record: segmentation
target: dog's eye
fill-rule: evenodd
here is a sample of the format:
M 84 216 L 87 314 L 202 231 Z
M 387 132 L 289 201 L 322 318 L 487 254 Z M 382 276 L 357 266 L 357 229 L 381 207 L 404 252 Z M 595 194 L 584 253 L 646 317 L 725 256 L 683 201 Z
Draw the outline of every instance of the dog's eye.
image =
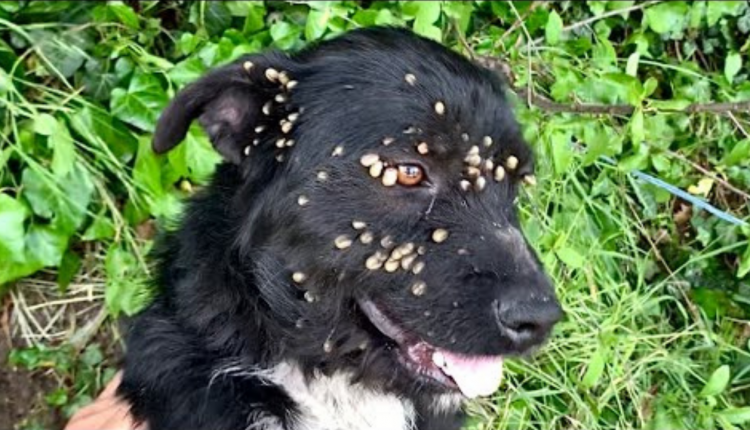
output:
M 402 164 L 398 166 L 398 173 L 397 180 L 400 185 L 405 186 L 412 186 L 419 185 L 423 180 L 425 175 L 423 170 L 420 166 L 413 164 Z

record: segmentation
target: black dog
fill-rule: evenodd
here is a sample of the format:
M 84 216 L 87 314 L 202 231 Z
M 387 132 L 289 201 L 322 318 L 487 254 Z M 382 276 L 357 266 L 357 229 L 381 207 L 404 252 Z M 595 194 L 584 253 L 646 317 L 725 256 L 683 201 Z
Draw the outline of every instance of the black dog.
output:
M 167 152 L 181 141 L 193 119 L 198 118 L 226 162 L 220 166 L 211 185 L 192 201 L 180 228 L 160 241 L 159 299 L 135 321 L 129 336 L 124 380 L 118 393 L 130 403 L 135 417 L 148 423 L 150 430 L 177 429 L 354 430 L 459 429 L 461 399 L 494 393 L 500 384 L 503 357 L 521 354 L 542 343 L 562 313 L 550 283 L 520 230 L 513 202 L 521 181 L 532 182 L 532 153 L 523 140 L 496 76 L 443 47 L 403 30 L 376 28 L 354 31 L 292 56 L 276 53 L 250 56 L 213 72 L 182 91 L 161 116 L 153 142 L 156 152 Z

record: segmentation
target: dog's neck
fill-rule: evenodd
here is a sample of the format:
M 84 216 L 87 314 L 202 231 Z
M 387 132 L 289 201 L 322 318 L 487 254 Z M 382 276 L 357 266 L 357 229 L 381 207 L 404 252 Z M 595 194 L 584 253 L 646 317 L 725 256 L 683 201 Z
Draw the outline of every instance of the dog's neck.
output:
M 300 413 L 293 430 L 414 430 L 415 410 L 411 401 L 389 394 L 381 393 L 351 382 L 350 374 L 336 373 L 331 376 L 317 375 L 312 378 L 306 378 L 299 366 L 290 362 L 282 362 L 272 368 L 258 372 L 258 376 L 284 389 L 289 396 L 297 403 Z
M 412 401 L 398 396 L 377 391 L 352 382 L 350 374 L 341 372 L 328 376 L 320 374 L 308 379 L 298 365 L 291 362 L 282 362 L 269 369 L 257 371 L 254 375 L 268 382 L 283 388 L 299 408 L 299 415 L 292 430 L 416 430 L 416 410 Z M 433 412 L 440 413 L 456 411 L 461 406 L 462 397 L 458 395 L 444 395 L 436 397 L 430 406 Z M 266 430 L 278 430 L 271 425 Z

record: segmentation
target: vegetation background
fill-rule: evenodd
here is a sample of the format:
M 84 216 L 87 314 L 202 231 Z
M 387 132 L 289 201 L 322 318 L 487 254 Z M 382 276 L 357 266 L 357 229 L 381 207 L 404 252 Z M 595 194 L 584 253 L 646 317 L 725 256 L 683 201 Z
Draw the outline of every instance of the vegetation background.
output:
M 511 362 L 501 391 L 494 398 L 473 404 L 469 429 L 750 429 L 750 228 L 746 222 L 750 215 L 750 7 L 746 1 L 580 1 L 448 2 L 384 1 L 246 2 L 150 1 L 135 2 L 1 1 L 0 14 L 0 428 L 59 428 L 69 415 L 94 396 L 115 370 L 122 346 L 117 319 L 138 312 L 149 300 L 147 255 L 156 230 L 179 218 L 182 201 L 207 181 L 219 159 L 198 127 L 191 129 L 185 144 L 161 158 L 148 148 L 156 118 L 175 92 L 208 70 L 245 54 L 270 48 L 295 49 L 353 28 L 378 24 L 406 26 L 497 69 L 508 78 L 527 137 L 539 155 L 538 186 L 527 191 L 521 201 L 525 230 L 555 281 L 567 314 L 550 345 L 536 358 Z

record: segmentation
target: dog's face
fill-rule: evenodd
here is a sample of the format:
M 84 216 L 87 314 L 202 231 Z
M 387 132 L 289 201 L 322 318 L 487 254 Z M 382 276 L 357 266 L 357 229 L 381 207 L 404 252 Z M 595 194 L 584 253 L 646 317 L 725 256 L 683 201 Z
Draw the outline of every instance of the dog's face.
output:
M 239 272 L 245 273 L 269 313 L 267 324 L 284 353 L 312 366 L 357 366 L 366 381 L 369 367 L 378 366 L 396 373 L 391 384 L 401 390 L 461 390 L 466 396 L 489 395 L 500 383 L 503 356 L 521 354 L 542 343 L 562 314 L 550 283 L 520 230 L 514 202 L 522 182 L 533 182 L 533 156 L 521 136 L 496 76 L 440 46 L 401 30 L 370 29 L 350 33 L 292 57 L 277 54 L 255 55 L 218 70 L 181 92 L 160 119 L 154 148 L 161 153 L 179 143 L 192 119 L 199 118 L 214 144 L 242 178 L 227 208 L 238 218 L 235 241 Z

